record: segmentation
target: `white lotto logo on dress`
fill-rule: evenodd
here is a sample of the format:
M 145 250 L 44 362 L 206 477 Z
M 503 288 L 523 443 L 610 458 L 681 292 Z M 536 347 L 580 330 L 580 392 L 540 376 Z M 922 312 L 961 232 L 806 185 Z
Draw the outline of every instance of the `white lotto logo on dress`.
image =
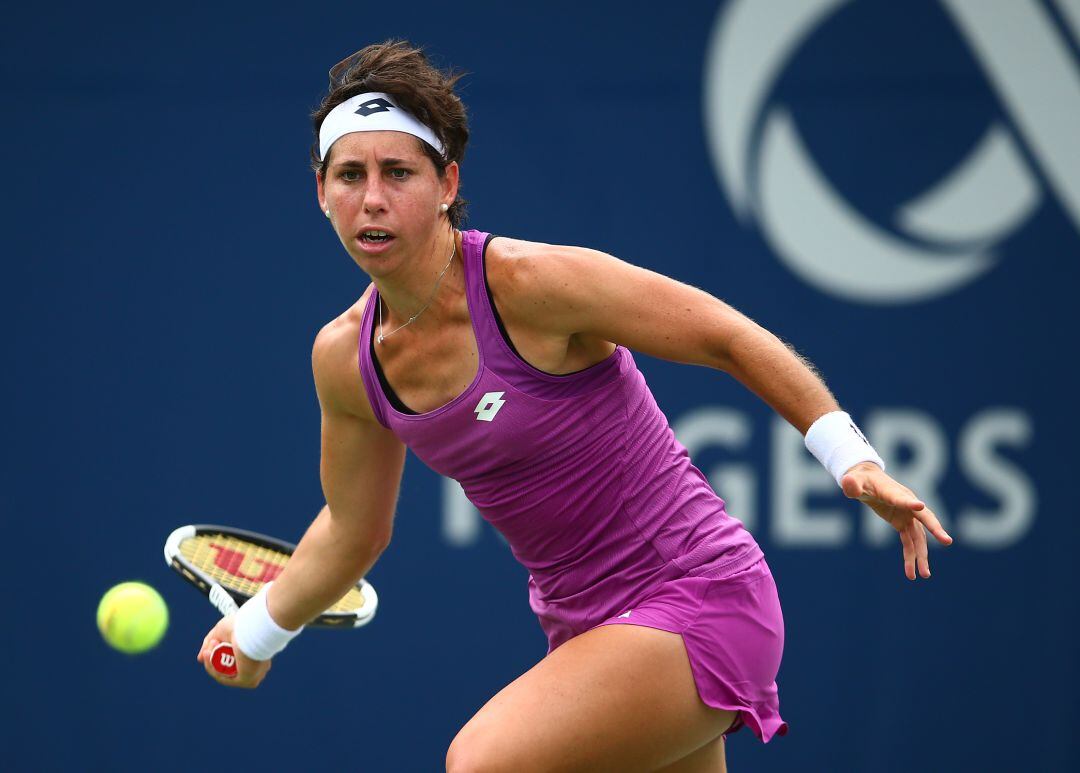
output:
M 852 0 L 731 0 L 716 18 L 707 53 L 704 77 L 704 105 L 707 142 L 724 191 L 742 223 L 756 222 L 773 251 L 793 273 L 818 290 L 849 301 L 880 305 L 919 302 L 959 290 L 995 266 L 994 248 L 1024 225 L 1051 196 L 1067 216 L 1080 230 L 1080 152 L 1076 152 L 1080 120 L 1080 65 L 1070 49 L 1068 35 L 1080 41 L 1080 1 L 1063 0 L 939 0 L 1004 109 L 1001 119 L 991 121 L 969 151 L 937 182 L 896 209 L 889 225 L 875 223 L 834 187 L 810 153 L 789 110 L 773 98 L 774 87 L 797 53 L 826 21 L 852 4 Z M 922 56 L 917 41 L 911 41 L 911 57 Z M 866 34 L 889 35 L 889 30 L 866 29 Z
M 474 409 L 478 420 L 483 421 L 491 422 L 497 414 L 506 401 L 502 399 L 504 391 L 485 393 Z

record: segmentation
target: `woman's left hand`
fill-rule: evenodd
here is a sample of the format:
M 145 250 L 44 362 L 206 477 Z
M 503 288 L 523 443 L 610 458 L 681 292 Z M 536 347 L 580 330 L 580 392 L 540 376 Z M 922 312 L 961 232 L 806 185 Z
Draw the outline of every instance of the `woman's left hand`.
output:
M 861 501 L 899 532 L 903 548 L 905 573 L 909 580 L 915 580 L 916 568 L 924 579 L 930 576 L 926 529 L 943 545 L 950 545 L 953 540 L 941 525 L 934 513 L 908 488 L 898 483 L 873 462 L 862 462 L 849 469 L 840 482 L 845 496 Z

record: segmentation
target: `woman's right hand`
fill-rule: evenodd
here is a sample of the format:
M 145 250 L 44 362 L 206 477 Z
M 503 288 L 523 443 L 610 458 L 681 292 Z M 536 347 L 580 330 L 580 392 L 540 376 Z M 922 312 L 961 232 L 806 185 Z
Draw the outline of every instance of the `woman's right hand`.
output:
M 246 656 L 233 641 L 235 614 L 230 614 L 220 620 L 205 637 L 197 657 L 198 662 L 202 663 L 207 673 L 216 681 L 226 686 L 253 689 L 259 686 L 271 667 L 272 660 L 256 661 Z M 216 672 L 211 662 L 211 654 L 215 646 L 221 642 L 228 642 L 232 647 L 236 660 L 237 673 L 233 678 Z

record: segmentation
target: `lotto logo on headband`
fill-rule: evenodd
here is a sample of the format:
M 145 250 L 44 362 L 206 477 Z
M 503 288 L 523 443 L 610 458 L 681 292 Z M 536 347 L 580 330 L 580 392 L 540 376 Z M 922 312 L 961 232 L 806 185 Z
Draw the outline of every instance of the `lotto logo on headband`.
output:
M 361 104 L 353 113 L 365 117 L 375 113 L 386 112 L 395 106 L 385 99 L 381 98 L 375 98 Z
M 407 111 L 396 105 L 389 94 L 372 92 L 357 95 L 336 106 L 324 119 L 319 131 L 320 158 L 325 159 L 334 142 L 349 133 L 371 131 L 396 131 L 410 134 L 427 143 L 442 155 L 444 151 L 443 145 L 432 130 Z

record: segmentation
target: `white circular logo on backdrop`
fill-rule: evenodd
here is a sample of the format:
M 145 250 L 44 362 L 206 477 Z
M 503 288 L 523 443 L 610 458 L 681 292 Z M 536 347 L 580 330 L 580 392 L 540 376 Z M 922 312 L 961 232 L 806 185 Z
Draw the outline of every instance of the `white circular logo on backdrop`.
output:
M 998 96 L 1011 123 L 993 122 L 968 154 L 940 182 L 896 210 L 892 230 L 873 223 L 834 189 L 809 153 L 788 110 L 771 100 L 774 86 L 795 54 L 821 25 L 853 0 L 730 0 L 714 23 L 706 59 L 704 102 L 707 140 L 726 195 L 742 221 L 756 220 L 771 248 L 796 275 L 820 290 L 847 300 L 875 304 L 911 303 L 944 295 L 971 282 L 995 265 L 994 247 L 1028 220 L 1048 193 L 1056 197 L 1068 217 L 1080 229 L 1080 75 L 1065 36 L 1069 32 L 1080 41 L 1080 0 L 1052 0 L 1062 21 L 1062 30 L 1040 0 L 940 0 Z M 1016 134 L 1022 139 L 1028 156 L 1017 146 Z M 1038 166 L 1042 180 L 1031 166 L 1027 156 Z

